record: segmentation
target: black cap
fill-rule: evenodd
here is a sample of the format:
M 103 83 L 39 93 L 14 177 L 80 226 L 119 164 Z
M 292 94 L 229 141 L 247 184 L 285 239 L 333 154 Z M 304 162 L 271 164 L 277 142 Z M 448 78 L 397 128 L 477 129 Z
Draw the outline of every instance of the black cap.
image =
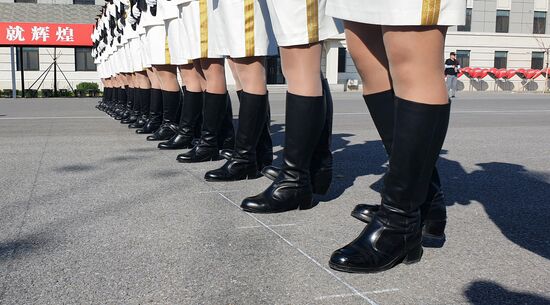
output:
M 453 56 L 451 55 L 456 55 L 456 53 L 455 52 L 451 52 L 450 55 Z

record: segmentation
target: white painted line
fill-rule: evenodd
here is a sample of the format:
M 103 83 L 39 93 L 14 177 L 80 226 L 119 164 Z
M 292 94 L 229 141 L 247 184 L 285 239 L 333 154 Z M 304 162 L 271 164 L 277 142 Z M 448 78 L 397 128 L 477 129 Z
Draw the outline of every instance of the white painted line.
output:
M 202 194 L 218 193 L 222 192 L 225 193 L 229 193 L 238 192 L 242 190 L 216 190 L 212 191 L 202 191 L 197 193 Z M 205 171 L 203 170 L 202 170 L 203 172 Z
M 349 289 L 353 292 L 353 294 L 360 297 L 372 305 L 378 305 L 377 303 L 365 295 L 360 292 L 353 286 L 342 279 L 329 269 L 321 264 L 316 260 L 305 252 L 299 248 L 295 246 L 288 240 L 272 228 L 267 225 L 260 220 L 254 215 L 252 213 L 244 212 L 252 218 L 262 226 L 276 235 L 282 240 L 290 246 L 295 249 L 311 261 Z M 233 202 L 232 200 L 220 193 L 218 194 L 235 206 L 240 209 L 240 206 Z
M 334 295 L 322 296 L 315 299 L 317 300 L 323 300 L 335 298 L 343 298 L 356 296 L 356 294 L 348 293 L 350 294 L 342 294 Z M 399 291 L 399 289 L 395 288 L 393 288 L 391 289 L 376 290 L 374 291 L 363 292 L 361 293 L 366 295 L 369 294 L 378 294 L 394 292 Z
M 281 227 L 294 226 L 297 224 L 278 224 L 274 225 L 270 225 L 269 227 L 271 228 L 276 227 Z M 256 226 L 247 226 L 237 227 L 237 229 L 250 229 L 257 228 L 261 228 L 264 226 L 258 225 Z
M 113 118 L 106 116 L 103 116 L 99 117 L 0 117 L 0 120 L 47 120 L 66 119 L 113 119 Z

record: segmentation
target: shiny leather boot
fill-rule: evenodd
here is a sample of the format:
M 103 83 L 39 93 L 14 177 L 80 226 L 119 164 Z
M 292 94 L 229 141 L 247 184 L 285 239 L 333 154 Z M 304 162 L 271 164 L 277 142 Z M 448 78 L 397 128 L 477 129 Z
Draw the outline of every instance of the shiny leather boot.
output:
M 140 96 L 141 98 L 140 88 L 134 88 L 133 91 L 133 105 L 131 115 L 129 119 L 124 122 L 127 122 L 129 128 L 136 128 L 134 127 L 130 127 L 130 125 L 136 123 L 140 117 L 141 115 L 140 110 L 141 112 L 141 107 Z
M 162 141 L 169 140 L 175 133 L 170 126 L 176 124 L 176 120 L 179 118 L 178 115 L 180 106 L 181 98 L 181 92 L 179 91 L 174 92 L 168 91 L 162 91 L 163 101 L 163 117 L 162 124 L 159 129 L 152 134 L 153 135 L 147 137 L 147 141 Z
M 184 149 L 193 148 L 193 141 L 198 131 L 200 134 L 200 125 L 197 127 L 197 123 L 202 117 L 203 92 L 195 92 L 185 91 L 183 98 L 182 108 L 179 125 L 173 127 L 175 134 L 170 140 L 158 144 L 158 149 Z
M 297 209 L 306 209 L 312 207 L 312 189 L 310 179 L 310 168 L 312 155 L 321 135 L 325 120 L 326 108 L 323 97 L 307 97 L 287 93 L 286 100 L 286 126 L 283 165 L 276 180 L 261 194 L 251 197 L 245 198 L 241 204 L 241 208 L 245 211 L 256 213 L 274 213 Z
M 138 119 L 137 118 L 134 113 L 135 97 L 134 92 L 135 88 L 131 87 L 129 87 L 128 92 L 128 100 L 126 106 L 126 110 L 122 117 L 121 124 L 129 124 L 134 122 Z
M 150 96 L 149 113 L 148 120 L 146 124 L 143 128 L 135 130 L 137 134 L 151 134 L 160 128 L 162 121 L 162 113 L 163 109 L 162 104 L 162 91 L 159 89 L 150 89 Z
M 266 116 L 266 120 L 265 125 L 260 136 L 256 150 L 257 166 L 259 170 L 272 165 L 273 159 L 273 148 L 271 135 L 270 130 L 271 115 L 270 114 L 269 99 L 268 101 Z M 233 149 L 224 149 L 220 152 L 220 156 L 228 160 L 230 159 L 233 153 Z M 236 92 L 240 103 L 242 96 L 243 90 L 239 90 Z M 272 180 L 276 179 L 276 174 L 275 176 Z
M 115 115 L 114 116 L 115 120 L 122 120 L 125 110 L 126 112 L 127 96 L 127 90 L 123 87 L 121 88 L 119 88 L 119 103 L 117 111 L 115 111 Z
M 446 209 L 437 168 L 434 168 L 426 201 L 422 206 L 422 216 L 423 230 L 427 232 L 423 244 L 428 247 L 441 247 L 445 241 L 444 229 L 446 224 Z M 388 155 L 391 153 L 391 148 L 393 140 L 395 101 L 394 92 L 391 90 L 364 96 L 364 98 L 372 118 L 382 140 L 383 145 Z M 379 205 L 359 204 L 354 209 L 350 215 L 368 224 L 379 209 Z
M 177 156 L 177 161 L 184 163 L 191 163 L 211 161 L 219 159 L 220 137 L 222 125 L 226 116 L 228 99 L 226 94 L 214 94 L 206 92 L 204 93 L 203 116 L 203 121 L 200 140 L 190 151 Z
M 322 79 L 323 91 L 324 98 L 326 105 L 326 111 L 325 122 L 319 142 L 316 146 L 312 157 L 310 169 L 312 187 L 314 193 L 323 195 L 327 193 L 332 181 L 332 167 L 333 161 L 331 149 L 331 145 L 333 113 L 333 102 L 330 90 L 330 88 L 326 79 Z M 261 173 L 266 177 L 274 181 L 278 175 L 280 168 L 271 165 L 262 167 Z
M 395 113 L 395 121 L 394 136 L 388 170 L 384 177 L 384 188 L 382 194 L 382 203 L 379 210 L 359 236 L 349 244 L 333 253 L 329 263 L 330 267 L 336 270 L 347 272 L 370 273 L 383 271 L 392 268 L 402 262 L 408 264 L 419 262 L 423 252 L 422 246 L 421 207 L 425 202 L 434 168 L 446 135 L 449 119 L 450 105 L 434 105 L 422 104 L 397 98 Z
M 257 145 L 264 127 L 266 118 L 265 114 L 268 106 L 267 95 L 257 95 L 244 92 L 241 95 L 241 101 L 239 111 L 239 121 L 234 150 L 231 157 L 221 168 L 207 172 L 204 177 L 208 181 L 233 181 L 256 178 L 259 176 L 257 163 L 256 152 Z
M 235 145 L 235 132 L 233 122 L 233 114 L 231 100 L 229 94 L 227 94 L 227 107 L 225 115 L 221 129 L 219 140 L 219 145 L 220 149 L 233 149 Z
M 144 127 L 147 121 L 149 110 L 150 93 L 151 89 L 142 89 L 137 89 L 136 99 L 137 109 L 136 107 L 138 113 L 136 122 L 129 124 L 128 128 L 140 128 Z

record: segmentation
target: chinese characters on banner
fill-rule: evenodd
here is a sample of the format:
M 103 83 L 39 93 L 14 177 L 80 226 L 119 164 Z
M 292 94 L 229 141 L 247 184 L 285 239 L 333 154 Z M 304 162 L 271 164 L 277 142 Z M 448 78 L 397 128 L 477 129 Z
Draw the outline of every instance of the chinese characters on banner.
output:
M 92 46 L 91 36 L 93 29 L 93 24 L 64 24 L 42 23 L 18 23 L 0 22 L 0 45 L 17 45 L 40 46 Z

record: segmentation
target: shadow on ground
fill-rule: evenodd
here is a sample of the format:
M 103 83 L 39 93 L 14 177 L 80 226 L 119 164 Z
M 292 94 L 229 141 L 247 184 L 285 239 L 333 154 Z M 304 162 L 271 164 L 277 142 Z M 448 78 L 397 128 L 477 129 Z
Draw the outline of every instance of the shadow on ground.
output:
M 546 298 L 546 297 L 530 293 L 514 291 L 509 290 L 494 282 L 488 281 L 476 281 L 469 284 L 469 285 L 464 292 L 464 294 L 471 304 L 476 305 L 492 305 L 496 304 L 503 305 L 517 305 L 521 304 L 532 305 L 546 305 L 550 304 L 550 299 Z

